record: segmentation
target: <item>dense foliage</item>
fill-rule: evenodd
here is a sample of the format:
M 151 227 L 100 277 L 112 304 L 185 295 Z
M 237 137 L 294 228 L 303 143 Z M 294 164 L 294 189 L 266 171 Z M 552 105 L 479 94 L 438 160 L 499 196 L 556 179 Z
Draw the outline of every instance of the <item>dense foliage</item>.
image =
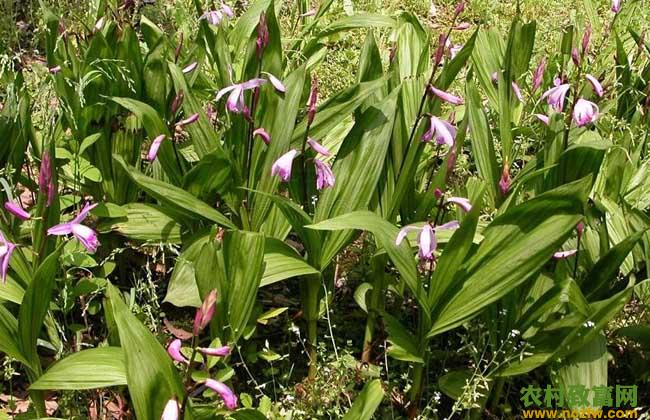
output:
M 0 217 L 0 352 L 4 354 L 4 410 L 21 418 L 255 419 L 262 418 L 512 418 L 523 408 L 519 390 L 533 383 L 544 387 L 639 385 L 638 405 L 648 405 L 650 326 L 650 154 L 650 44 L 633 21 L 644 1 L 583 2 L 585 17 L 558 29 L 558 45 L 536 46 L 536 23 L 516 14 L 507 33 L 467 20 L 472 3 L 450 5 L 446 23 L 432 30 L 413 13 L 362 13 L 344 1 L 345 16 L 333 12 L 334 1 L 292 4 L 263 0 L 244 5 L 192 0 L 193 22 L 174 27 L 151 18 L 152 1 L 95 0 L 83 16 L 67 17 L 44 2 L 28 10 L 40 22 L 34 38 L 44 57 L 7 56 L 3 61 L 0 151 L 3 208 Z M 339 91 L 323 84 L 322 64 L 334 39 L 363 33 L 352 83 Z

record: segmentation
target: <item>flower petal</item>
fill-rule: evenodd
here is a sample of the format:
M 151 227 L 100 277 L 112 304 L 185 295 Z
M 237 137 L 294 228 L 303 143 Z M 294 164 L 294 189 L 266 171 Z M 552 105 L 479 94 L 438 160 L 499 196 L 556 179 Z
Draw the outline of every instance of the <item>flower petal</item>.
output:
M 312 138 L 308 138 L 307 142 L 310 147 L 311 148 L 318 153 L 322 155 L 327 157 L 331 156 L 331 152 L 315 140 Z
M 219 394 L 224 402 L 225 406 L 230 410 L 234 410 L 237 406 L 237 397 L 231 389 L 222 382 L 211 379 L 207 379 L 205 382 L 206 386 Z

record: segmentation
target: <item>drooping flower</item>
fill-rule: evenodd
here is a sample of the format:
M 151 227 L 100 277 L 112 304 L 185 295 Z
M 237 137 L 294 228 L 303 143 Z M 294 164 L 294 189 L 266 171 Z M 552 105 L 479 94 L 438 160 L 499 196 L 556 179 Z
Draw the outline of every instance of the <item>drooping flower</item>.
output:
M 178 401 L 174 398 L 171 398 L 166 404 L 161 417 L 161 420 L 178 420 L 180 414 Z
M 540 121 L 546 125 L 549 125 L 550 121 L 550 119 L 547 115 L 541 114 L 534 114 L 535 117 Z
M 543 81 L 543 78 L 546 67 L 546 58 L 542 58 L 539 63 L 533 75 L 532 92 L 535 92 L 541 85 Z
M 316 182 L 317 189 L 320 190 L 333 186 L 335 182 L 335 177 L 329 165 L 325 163 L 318 159 L 314 159 L 315 168 L 317 177 Z
M 221 10 L 224 14 L 230 18 L 234 17 L 234 13 L 232 9 L 228 4 L 224 3 L 222 3 L 221 6 Z
M 399 232 L 396 239 L 396 245 L 400 245 L 401 243 L 407 235 L 409 231 L 419 231 L 417 238 L 419 250 L 419 254 L 418 255 L 421 260 L 434 260 L 434 253 L 437 247 L 436 231 L 443 229 L 455 229 L 459 227 L 459 223 L 456 221 L 452 221 L 442 225 L 433 227 L 432 225 L 426 222 L 422 228 L 411 226 L 403 227 Z
M 206 355 L 220 357 L 224 357 L 229 355 L 231 350 L 229 346 L 220 346 L 222 347 L 212 348 L 204 348 L 200 347 L 199 346 L 198 351 Z
M 238 84 L 234 84 L 220 90 L 217 94 L 215 100 L 219 101 L 225 94 L 230 93 L 226 102 L 226 109 L 231 112 L 236 113 L 240 113 L 244 112 L 246 105 L 244 99 L 244 91 L 256 88 L 266 83 L 266 80 L 261 78 L 257 78 Z
M 312 137 L 308 138 L 307 143 L 313 150 L 322 155 L 327 157 L 331 156 L 331 152 L 315 140 Z
M 462 44 L 455 44 L 451 46 L 448 49 L 450 59 L 454 59 L 456 56 L 462 49 L 464 45 Z
M 282 181 L 286 182 L 290 179 L 291 175 L 292 165 L 293 160 L 298 152 L 297 150 L 292 149 L 286 153 L 276 160 L 272 166 L 271 173 L 273 175 L 278 175 Z
M 16 217 L 22 220 L 29 220 L 31 217 L 29 213 L 24 210 L 17 203 L 10 201 L 8 201 L 4 203 L 4 208 Z
M 580 98 L 576 103 L 574 108 L 573 117 L 574 121 L 579 128 L 586 125 L 592 123 L 597 120 L 599 113 L 599 109 L 597 105 L 592 102 Z
M 586 74 L 585 76 L 588 81 L 591 85 L 594 91 L 597 95 L 597 96 L 602 97 L 604 93 L 604 90 L 600 82 L 594 76 L 590 74 Z
M 463 209 L 466 212 L 470 212 L 472 208 L 470 201 L 466 198 L 460 197 L 449 197 L 449 198 L 445 200 L 445 204 L 451 203 L 456 205 Z
M 193 114 L 187 118 L 180 121 L 175 124 L 176 127 L 183 127 L 194 123 L 198 121 L 200 114 L 198 113 L 194 113 L 196 114 Z
M 181 352 L 182 341 L 179 339 L 175 339 L 168 345 L 167 352 L 172 359 L 177 362 L 183 363 L 187 363 L 188 361 Z
M 444 101 L 454 105 L 460 105 L 464 103 L 463 99 L 459 97 L 442 90 L 438 89 L 431 85 L 429 85 L 429 92 Z
M 207 379 L 204 384 L 209 388 L 218 393 L 224 402 L 225 406 L 230 410 L 234 410 L 237 406 L 237 397 L 234 393 L 228 386 L 221 382 L 216 380 L 211 379 Z
M 152 141 L 152 142 L 147 155 L 147 160 L 151 161 L 151 162 L 155 160 L 158 152 L 163 140 L 166 138 L 166 135 L 162 134 L 158 136 Z
M 318 79 L 313 75 L 311 82 L 310 94 L 308 99 L 307 106 L 307 117 L 308 123 L 310 126 L 313 121 L 316 113 L 316 107 L 318 99 Z
M 197 68 L 198 64 L 198 62 L 194 61 L 196 62 L 193 62 L 181 70 L 185 74 L 189 73 L 193 71 Z
M 221 7 L 218 9 L 206 11 L 199 19 L 202 20 L 206 20 L 210 25 L 216 26 L 220 24 L 224 17 L 225 16 L 231 18 L 235 15 L 234 14 L 231 8 L 226 4 L 222 3 Z
M 6 239 L 2 231 L 0 231 L 0 277 L 3 283 L 6 283 L 6 278 L 11 258 L 16 245 Z
M 461 31 L 469 29 L 471 25 L 467 22 L 463 22 L 453 27 L 454 31 L 455 30 Z
M 41 164 L 39 172 L 39 187 L 40 191 L 44 192 L 46 196 L 46 206 L 50 206 L 54 199 L 56 192 L 56 187 L 54 181 L 54 177 L 51 159 L 49 152 L 45 151 L 43 154 L 41 160 Z
M 300 17 L 308 17 L 315 16 L 317 12 L 318 11 L 314 8 L 311 9 L 304 13 L 300 14 Z
M 504 164 L 501 177 L 498 184 L 501 192 L 503 196 L 507 195 L 510 189 L 511 182 L 509 165 L 507 161 Z
M 570 257 L 576 254 L 577 253 L 577 249 L 572 249 L 574 250 L 560 251 L 556 252 L 553 254 L 553 258 L 556 259 L 565 259 Z
M 202 304 L 197 310 L 196 313 L 193 326 L 193 332 L 195 336 L 207 326 L 213 317 L 216 310 L 217 292 L 215 288 L 207 295 Z
M 431 141 L 435 136 L 436 142 L 440 145 L 445 144 L 451 148 L 453 146 L 457 131 L 455 127 L 448 122 L 440 119 L 432 115 L 430 118 L 430 124 L 428 130 L 422 135 L 422 141 L 427 142 Z
M 284 93 L 286 92 L 286 88 L 280 79 L 273 75 L 273 74 L 266 72 L 262 72 L 263 75 L 266 76 L 269 81 L 277 92 Z
M 620 12 L 621 8 L 621 0 L 612 0 L 611 7 L 611 11 L 615 13 L 616 14 Z
M 56 225 L 48 229 L 47 234 L 50 235 L 59 236 L 72 234 L 90 253 L 94 253 L 100 244 L 95 231 L 81 223 L 87 216 L 90 211 L 98 205 L 86 203 L 86 204 L 75 218 L 68 222 Z
M 564 108 L 564 104 L 566 96 L 570 88 L 570 84 L 559 84 L 554 87 L 548 90 L 543 94 L 542 99 L 547 98 L 547 103 L 554 109 L 558 112 L 562 112 Z
M 263 140 L 266 145 L 270 144 L 271 139 L 270 134 L 263 128 L 262 127 L 255 129 L 253 132 L 253 137 L 258 136 Z
M 524 99 L 520 88 L 516 82 L 514 81 L 512 81 L 511 86 L 516 97 L 519 101 L 523 103 L 524 101 Z
M 52 67 L 48 69 L 51 74 L 56 74 L 60 72 L 61 70 L 61 66 L 59 65 Z

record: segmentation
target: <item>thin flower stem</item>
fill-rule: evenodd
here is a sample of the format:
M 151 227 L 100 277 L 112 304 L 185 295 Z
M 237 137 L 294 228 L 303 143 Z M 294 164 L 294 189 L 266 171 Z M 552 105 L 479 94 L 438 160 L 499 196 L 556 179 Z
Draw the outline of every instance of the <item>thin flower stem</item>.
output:
M 583 236 L 579 234 L 577 238 L 577 242 L 575 258 L 573 272 L 573 279 L 575 280 L 577 275 L 579 256 L 581 241 L 581 236 Z

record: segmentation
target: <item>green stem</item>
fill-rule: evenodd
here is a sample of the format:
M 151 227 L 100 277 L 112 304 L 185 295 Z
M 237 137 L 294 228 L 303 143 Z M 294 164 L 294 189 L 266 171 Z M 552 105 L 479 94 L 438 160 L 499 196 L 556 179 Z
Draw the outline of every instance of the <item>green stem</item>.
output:
M 386 262 L 385 258 L 375 258 L 373 261 L 374 282 L 369 301 L 368 302 L 368 315 L 365 330 L 362 357 L 362 362 L 369 363 L 371 357 L 373 337 L 375 327 L 377 318 L 384 305 L 384 274 L 383 269 Z
M 306 288 L 304 292 L 303 303 L 303 308 L 305 319 L 307 323 L 307 333 L 309 364 L 309 368 L 308 379 L 315 379 L 317 367 L 317 351 L 316 353 L 318 326 L 317 326 L 319 311 L 319 299 L 320 285 L 319 276 L 312 276 L 307 278 L 305 284 Z

